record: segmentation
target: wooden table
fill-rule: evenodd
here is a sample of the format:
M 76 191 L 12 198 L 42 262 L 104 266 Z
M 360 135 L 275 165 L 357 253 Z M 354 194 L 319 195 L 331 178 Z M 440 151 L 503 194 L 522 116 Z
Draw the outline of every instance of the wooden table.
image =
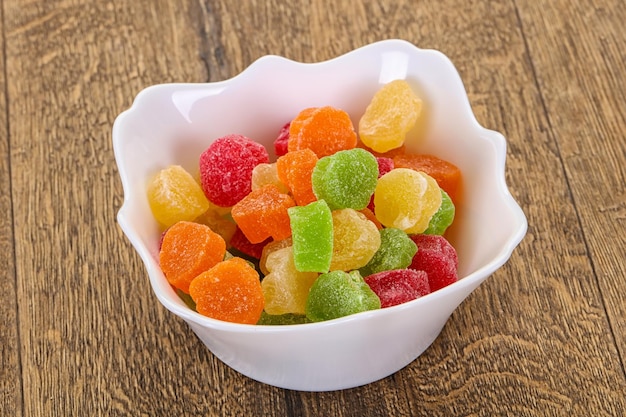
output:
M 620 416 L 626 414 L 626 145 L 626 7 L 619 0 L 423 0 L 330 1 L 228 0 L 2 0 L 0 81 L 0 280 L 4 292 L 0 306 L 0 414 L 8 416 L 159 415 L 290 416 L 445 416 L 458 415 L 577 416 Z M 461 305 L 432 346 L 409 366 L 384 380 L 355 389 L 322 393 L 295 392 L 264 385 L 232 371 L 209 353 L 182 321 L 165 310 L 154 298 L 142 263 L 116 224 L 115 216 L 123 197 L 112 150 L 111 126 L 140 90 L 155 83 L 217 81 L 233 77 L 261 55 L 276 54 L 307 62 L 329 59 L 366 44 L 386 38 L 403 38 L 421 47 L 439 49 L 452 59 L 462 76 L 479 123 L 503 133 L 508 138 L 507 183 L 529 219 L 529 233 L 508 262 Z

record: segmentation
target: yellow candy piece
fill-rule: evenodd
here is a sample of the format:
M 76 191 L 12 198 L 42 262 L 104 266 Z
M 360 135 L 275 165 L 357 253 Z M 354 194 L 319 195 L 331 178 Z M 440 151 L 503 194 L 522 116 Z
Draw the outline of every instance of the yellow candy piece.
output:
M 261 256 L 259 262 L 259 268 L 264 276 L 269 274 L 270 272 L 267 268 L 267 259 L 270 254 L 278 250 L 292 245 L 292 238 L 291 237 L 276 241 L 272 241 L 267 244 L 263 247 Z
M 147 196 L 150 207 L 156 220 L 164 226 L 168 227 L 180 221 L 191 221 L 206 211 L 209 207 L 209 203 L 200 186 L 188 172 L 180 166 L 173 165 L 160 171 L 150 183 L 147 188 Z
M 348 271 L 361 268 L 369 262 L 379 248 L 381 243 L 381 238 L 377 226 L 363 214 L 353 209 L 347 208 L 346 209 L 336 210 L 332 212 L 333 225 L 333 254 L 331 260 L 330 271 L 339 270 Z
M 396 168 L 379 178 L 374 194 L 375 215 L 384 226 L 396 228 L 404 231 L 408 234 L 422 233 L 428 226 L 430 220 L 440 207 L 442 200 L 441 191 L 435 179 L 423 172 L 405 168 Z
M 225 241 L 228 244 L 235 232 L 237 227 L 235 223 L 229 218 L 225 217 L 229 213 L 223 214 L 224 209 L 211 203 L 209 208 L 202 214 L 195 219 L 194 222 L 206 225 L 214 232 L 220 235 Z
M 288 194 L 290 189 L 278 179 L 276 163 L 261 163 L 254 167 L 252 172 L 251 187 L 253 191 L 259 189 L 268 184 L 273 184 L 277 186 L 281 193 Z
M 297 271 L 294 263 L 292 245 L 272 252 L 267 258 L 266 266 L 270 273 L 261 281 L 261 285 L 265 301 L 265 312 L 270 315 L 295 314 L 305 314 L 305 309 L 310 287 L 318 277 L 318 273 L 312 272 L 301 272 Z
M 422 111 L 422 100 L 416 96 L 406 80 L 394 80 L 384 86 L 376 93 L 359 122 L 359 137 L 366 146 L 377 152 L 383 153 L 401 146 L 404 142 L 406 135 L 415 125 Z

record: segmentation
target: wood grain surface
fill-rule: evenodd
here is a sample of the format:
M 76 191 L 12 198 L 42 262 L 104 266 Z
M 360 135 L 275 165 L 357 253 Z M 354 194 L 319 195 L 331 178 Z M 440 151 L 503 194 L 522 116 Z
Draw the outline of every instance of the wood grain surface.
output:
M 0 307 L 0 414 L 9 416 L 160 415 L 211 416 L 626 416 L 626 73 L 626 10 L 621 0 L 379 0 L 375 1 L 183 0 L 1 0 L 0 40 L 0 213 L 0 277 L 5 292 Z M 111 128 L 117 114 L 129 107 L 139 90 L 156 83 L 220 81 L 234 76 L 262 55 L 274 54 L 305 62 L 323 61 L 372 42 L 397 37 L 423 48 L 439 49 L 451 58 L 461 75 L 478 121 L 486 127 L 502 132 L 508 139 L 507 183 L 529 219 L 529 232 L 508 263 L 481 286 L 455 312 L 434 344 L 418 359 L 395 374 L 371 385 L 335 392 L 313 393 L 284 390 L 253 381 L 228 368 L 212 355 L 183 322 L 164 309 L 153 296 L 143 264 L 117 226 L 115 216 L 124 196 L 112 151 Z

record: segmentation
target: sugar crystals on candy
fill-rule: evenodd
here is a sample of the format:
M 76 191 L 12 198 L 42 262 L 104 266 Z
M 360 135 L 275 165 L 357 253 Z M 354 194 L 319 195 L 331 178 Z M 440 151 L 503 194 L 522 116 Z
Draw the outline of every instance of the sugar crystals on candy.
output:
M 306 306 L 306 315 L 308 319 L 315 322 L 328 320 L 370 310 L 379 309 L 381 305 L 378 297 L 365 282 L 357 270 L 349 272 L 342 271 L 334 271 L 320 275 L 311 287 Z
M 428 275 L 425 271 L 409 269 L 397 269 L 395 270 L 384 271 L 365 277 L 365 281 L 370 287 L 379 297 L 381 301 L 381 308 L 389 307 L 407 302 L 413 300 L 430 293 L 430 288 L 428 279 Z
M 332 210 L 346 208 L 352 208 L 358 210 L 365 208 L 369 203 L 377 183 L 378 175 L 378 164 L 376 159 L 371 153 L 359 148 L 348 150 L 340 151 L 332 155 L 321 158 L 316 165 L 311 178 L 314 192 L 318 199 L 324 199 Z
M 376 93 L 359 121 L 359 136 L 363 143 L 377 152 L 385 152 L 400 147 L 404 142 L 407 133 L 415 125 L 422 111 L 422 101 L 416 95 L 407 81 L 398 79 L 386 84 Z
M 207 198 L 216 205 L 224 207 L 231 207 L 251 192 L 252 171 L 257 164 L 269 162 L 269 155 L 263 146 L 244 136 L 232 134 L 217 139 L 201 154 L 199 163 L 200 167 L 200 175 L 202 188 Z
M 332 211 L 333 227 L 333 254 L 330 267 L 330 270 L 343 270 L 348 271 L 360 268 L 367 264 L 371 259 L 379 248 L 381 243 L 380 234 L 376 225 L 363 214 L 353 209 L 346 208 L 338 210 Z
M 274 315 L 291 314 L 304 315 L 306 303 L 310 287 L 317 278 L 318 274 L 314 272 L 301 272 L 296 269 L 293 258 L 293 250 L 291 245 L 277 250 L 268 255 L 266 262 L 266 267 L 269 272 L 263 279 L 261 284 L 265 300 L 265 311 L 269 314 Z
M 172 165 L 160 171 L 153 179 L 148 186 L 147 191 L 147 197 L 152 212 L 157 221 L 166 227 L 168 227 L 179 221 L 190 221 L 205 212 L 209 207 L 209 203 L 198 184 L 188 172 L 183 167 L 176 165 Z
M 268 184 L 248 194 L 236 204 L 233 207 L 231 212 L 233 219 L 251 243 L 259 243 L 271 237 L 276 240 L 280 240 L 289 237 L 291 234 L 289 215 L 287 210 L 295 205 L 294 201 L 289 195 L 281 193 L 277 186 L 273 184 Z
M 351 149 L 355 147 L 357 142 L 357 136 L 351 120 L 349 116 L 345 111 L 329 106 L 304 109 L 292 120 L 289 131 L 288 150 L 292 151 L 306 148 L 311 149 L 320 158 L 336 153 L 337 151 Z
M 408 267 L 418 249 L 416 245 L 407 235 L 404 231 L 394 228 L 384 228 L 379 231 L 381 239 L 380 247 L 369 262 L 359 270 L 363 277 L 379 272 L 396 269 L 402 269 Z
M 324 200 L 319 200 L 304 206 L 289 207 L 288 211 L 292 231 L 293 253 L 295 265 L 297 270 L 303 272 L 328 272 L 330 267 L 333 250 L 333 224 L 331 211 Z
M 189 287 L 189 293 L 196 304 L 196 308 L 199 313 L 212 318 L 225 321 L 246 324 L 256 324 L 260 318 L 264 308 L 264 299 L 258 273 L 243 259 L 236 257 L 221 262 L 194 278 Z
M 223 259 L 226 251 L 226 245 L 222 237 L 214 232 L 207 226 L 193 222 L 181 221 L 167 229 L 163 237 L 159 257 L 160 266 L 165 276 L 170 284 L 188 294 L 191 281 L 198 275 L 214 266 Z
M 454 248 L 444 237 L 437 235 L 413 235 L 409 237 L 416 243 L 418 250 L 411 263 L 409 268 L 424 271 L 428 274 L 428 278 L 431 291 L 436 291 L 457 281 L 458 256 Z
M 425 173 L 405 168 L 396 168 L 379 178 L 374 194 L 374 206 L 376 216 L 384 226 L 400 229 L 410 234 L 421 233 L 427 228 L 431 218 L 440 207 L 442 197 L 440 189 L 435 180 Z

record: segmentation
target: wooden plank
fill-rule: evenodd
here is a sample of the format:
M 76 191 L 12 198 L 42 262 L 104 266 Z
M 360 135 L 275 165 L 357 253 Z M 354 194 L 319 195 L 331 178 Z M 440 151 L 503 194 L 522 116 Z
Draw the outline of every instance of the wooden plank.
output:
M 39 2 L 6 1 L 8 76 L 11 80 L 11 135 L 15 138 L 12 154 L 17 236 L 18 282 L 24 374 L 25 415 L 185 415 L 196 413 L 207 415 L 248 415 L 285 409 L 278 389 L 256 390 L 257 384 L 228 369 L 209 354 L 181 321 L 166 313 L 151 293 L 145 270 L 116 225 L 115 214 L 121 204 L 122 192 L 115 166 L 110 135 L 115 116 L 130 105 L 135 94 L 150 84 L 173 81 L 201 81 L 205 76 L 204 67 L 197 56 L 197 38 L 188 29 L 189 3 L 124 1 L 120 2 L 61 1 Z
M 594 275 L 602 295 L 602 301 L 608 314 L 611 332 L 616 339 L 621 358 L 622 367 L 626 368 L 626 302 L 624 298 L 624 278 L 626 274 L 626 194 L 626 169 L 623 164 L 626 157 L 626 116 L 623 110 L 626 106 L 626 41 L 621 27 L 626 18 L 626 11 L 620 1 L 604 0 L 571 2 L 562 1 L 520 2 L 520 12 L 542 95 L 542 101 L 549 115 L 549 124 L 555 132 L 556 143 L 565 168 L 565 175 L 570 186 L 592 261 Z
M 575 115 L 566 97 L 545 98 L 563 90 L 562 72 L 552 67 L 553 60 L 566 60 L 556 36 L 604 44 L 590 33 L 577 35 L 585 21 L 568 24 L 559 9 L 581 10 L 585 0 L 547 5 L 548 15 L 528 2 L 399 1 L 355 2 L 251 0 L 235 3 L 223 0 L 135 2 L 35 1 L 4 0 L 11 174 L 16 243 L 17 297 L 20 308 L 2 306 L 19 321 L 24 415 L 163 415 L 334 415 L 338 416 L 515 414 L 520 415 L 623 415 L 625 378 L 615 341 L 622 337 L 617 272 L 623 272 L 609 257 L 624 253 L 606 246 L 600 231 L 610 217 L 623 212 L 620 197 L 603 197 L 605 213 L 600 215 L 578 169 L 597 168 L 597 163 L 575 151 L 591 144 L 566 123 Z M 216 81 L 232 77 L 257 58 L 269 53 L 309 62 L 331 58 L 372 41 L 392 37 L 404 38 L 422 47 L 440 49 L 452 58 L 464 79 L 479 122 L 502 132 L 509 138 L 508 183 L 530 219 L 529 235 L 508 263 L 461 305 L 435 343 L 423 356 L 393 376 L 364 387 L 329 393 L 299 393 L 266 386 L 236 373 L 208 353 L 183 322 L 163 309 L 152 295 L 143 266 L 114 222 L 122 197 L 110 143 L 110 129 L 116 115 L 128 107 L 138 90 L 154 83 Z M 618 68 L 609 71 L 606 83 L 596 80 L 580 66 L 573 73 L 587 84 L 572 97 L 591 97 L 604 107 L 623 102 L 612 87 L 619 87 Z M 618 143 L 620 113 L 594 114 L 582 130 L 589 135 L 598 126 Z M 623 144 L 604 142 L 591 148 L 598 154 L 624 162 Z M 605 170 L 592 179 L 601 188 L 624 176 Z M 606 45 L 609 62 L 617 65 L 623 51 L 610 42 Z M 608 27 L 620 28 L 620 19 L 602 14 Z M 21 412 L 19 392 L 6 403 Z M 8 146 L 8 140 L 0 140 L 0 157 Z M 3 391 L 11 383 L 0 373 Z M 0 195 L 0 210 L 9 204 Z M 600 88 L 598 95 L 590 95 L 593 86 Z M 532 42 L 545 43 L 543 51 Z
M 613 337 L 579 222 L 580 215 L 572 199 L 555 138 L 560 133 L 549 122 L 549 117 L 542 105 L 542 96 L 514 4 L 503 2 L 468 3 L 464 6 L 443 2 L 440 11 L 457 9 L 457 13 L 446 13 L 446 30 L 437 32 L 438 21 L 422 29 L 446 43 L 439 48 L 448 51 L 466 83 L 478 120 L 486 126 L 503 132 L 509 141 L 507 179 L 513 194 L 522 205 L 529 219 L 528 235 L 509 263 L 472 296 L 460 309 L 441 336 L 452 338 L 443 345 L 435 345 L 430 352 L 433 361 L 415 368 L 427 380 L 438 377 L 447 370 L 452 370 L 441 382 L 446 389 L 418 393 L 413 403 L 426 404 L 430 415 L 444 415 L 451 412 L 497 414 L 504 410 L 517 415 L 559 415 L 565 413 L 576 415 L 619 415 L 624 408 L 624 377 L 615 348 Z M 449 396 L 440 396 L 443 390 Z M 441 401 L 448 403 L 448 410 Z M 544 53 L 552 53 L 550 47 Z
M 417 415 L 438 415 L 509 412 L 536 415 L 561 413 L 613 415 L 624 407 L 623 395 L 624 377 L 615 348 L 610 324 L 604 313 L 602 295 L 597 287 L 579 219 L 555 140 L 557 133 L 551 129 L 517 12 L 514 2 L 445 2 L 375 2 L 365 4 L 317 2 L 300 10 L 309 22 L 309 32 L 302 33 L 303 43 L 312 48 L 298 60 L 311 61 L 331 58 L 369 41 L 391 37 L 404 38 L 424 47 L 440 49 L 453 59 L 465 80 L 476 115 L 486 126 L 502 131 L 509 139 L 508 179 L 513 193 L 524 206 L 531 224 L 528 237 L 507 266 L 497 273 L 460 308 L 440 337 L 424 356 L 390 379 L 346 393 L 327 393 L 322 397 L 303 393 L 288 400 L 301 405 L 305 415 L 338 414 L 338 405 L 360 398 L 372 398 L 386 410 L 397 409 Z M 265 26 L 251 25 L 254 13 L 244 5 L 239 9 L 244 24 L 236 26 L 237 19 L 227 15 L 230 27 L 214 39 L 214 44 L 224 44 L 235 70 L 242 70 L 255 54 L 261 54 L 265 46 L 254 43 L 255 35 L 267 43 L 278 42 L 287 55 L 304 54 L 295 40 L 291 48 L 282 46 Z M 227 10 L 223 1 L 215 10 Z
M 11 162 L 10 158 L 11 148 L 7 116 L 7 85 L 5 77 L 6 62 L 4 52 L 0 56 L 0 214 L 0 262 L 3 266 L 0 271 L 0 280 L 3 284 L 3 298 L 0 304 L 0 408 L 6 415 L 19 416 L 23 415 L 22 408 L 21 368 L 20 362 L 19 323 L 17 311 L 16 272 L 15 263 L 13 217 L 11 177 Z M 4 21 L 0 18 L 0 43 L 4 44 Z

